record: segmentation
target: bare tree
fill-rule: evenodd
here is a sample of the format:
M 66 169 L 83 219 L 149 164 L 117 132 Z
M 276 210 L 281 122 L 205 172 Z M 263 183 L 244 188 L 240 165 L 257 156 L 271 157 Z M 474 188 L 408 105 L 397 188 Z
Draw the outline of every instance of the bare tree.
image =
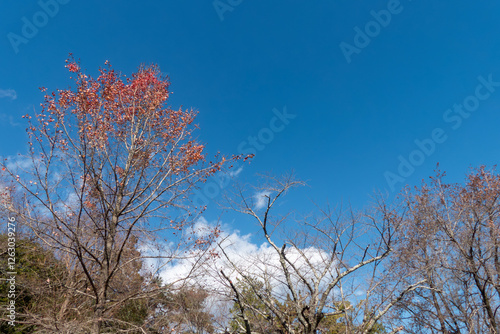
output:
M 369 214 L 357 214 L 352 211 L 321 210 L 319 217 L 310 217 L 294 222 L 289 214 L 273 216 L 279 199 L 292 188 L 303 184 L 289 176 L 280 179 L 268 177 L 266 185 L 255 190 L 265 200 L 248 197 L 240 187 L 238 195 L 241 201 L 230 200 L 230 207 L 253 218 L 259 226 L 267 246 L 262 248 L 257 255 L 247 254 L 238 256 L 236 252 L 229 252 L 230 246 L 223 241 L 219 244 L 225 263 L 222 277 L 234 295 L 236 304 L 240 307 L 239 316 L 242 320 L 241 333 L 247 333 L 255 331 L 245 311 L 260 312 L 263 317 L 275 322 L 274 333 L 316 333 L 326 323 L 336 323 L 332 319 L 342 319 L 345 333 L 375 333 L 384 315 L 410 292 L 423 287 L 424 280 L 408 284 L 402 281 L 384 285 L 383 281 L 387 275 L 388 257 L 392 250 L 393 239 L 399 224 L 390 210 L 383 206 Z M 246 300 L 236 284 L 232 283 L 231 278 L 238 279 L 251 289 L 253 294 L 264 307 L 255 307 L 253 298 Z M 392 332 L 397 332 L 400 328 L 396 326 Z
M 465 184 L 449 184 L 442 182 L 445 174 L 438 171 L 429 184 L 425 183 L 413 191 L 408 188 L 403 197 L 407 210 L 399 237 L 395 260 L 399 262 L 399 270 L 405 272 L 412 270 L 414 278 L 427 279 L 430 289 L 420 291 L 400 305 L 397 316 L 406 319 L 408 333 L 499 333 L 500 285 L 500 228 L 499 211 L 500 177 L 494 170 L 489 171 L 483 166 L 468 174 Z

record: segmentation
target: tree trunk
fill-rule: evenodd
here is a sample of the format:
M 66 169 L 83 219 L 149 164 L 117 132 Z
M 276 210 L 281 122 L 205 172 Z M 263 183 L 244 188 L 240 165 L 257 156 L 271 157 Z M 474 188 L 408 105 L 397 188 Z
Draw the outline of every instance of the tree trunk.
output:
M 104 310 L 105 304 L 105 293 L 104 289 L 99 290 L 98 299 L 94 312 L 94 323 L 93 327 L 92 334 L 100 334 L 101 332 L 103 321 Z

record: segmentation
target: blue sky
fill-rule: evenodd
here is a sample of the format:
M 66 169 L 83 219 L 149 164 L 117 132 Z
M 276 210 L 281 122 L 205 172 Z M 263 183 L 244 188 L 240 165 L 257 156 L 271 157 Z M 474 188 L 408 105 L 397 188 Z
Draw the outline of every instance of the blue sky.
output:
M 288 200 L 291 207 L 306 212 L 312 207 L 312 202 L 350 202 L 358 208 L 366 204 L 376 189 L 394 194 L 405 184 L 415 185 L 432 174 L 437 162 L 448 172 L 450 182 L 462 180 L 469 167 L 497 164 L 499 155 L 500 93 L 500 4 L 496 1 L 461 2 L 420 0 L 382 1 L 265 1 L 261 0 L 179 1 L 111 1 L 41 0 L 43 1 L 3 2 L 0 37 L 0 155 L 9 156 L 25 150 L 25 127 L 20 116 L 37 108 L 43 97 L 37 87 L 66 88 L 70 83 L 64 61 L 71 51 L 91 74 L 107 60 L 125 74 L 130 74 L 142 63 L 156 63 L 171 77 L 172 106 L 191 107 L 199 111 L 199 139 L 207 144 L 210 153 L 236 154 L 253 146 L 258 154 L 237 177 L 252 182 L 256 173 L 269 172 L 279 174 L 294 169 L 298 178 L 308 182 L 308 187 L 293 193 Z M 276 118 L 285 113 L 291 115 L 284 121 Z M 256 137 L 257 145 L 251 144 L 250 136 Z

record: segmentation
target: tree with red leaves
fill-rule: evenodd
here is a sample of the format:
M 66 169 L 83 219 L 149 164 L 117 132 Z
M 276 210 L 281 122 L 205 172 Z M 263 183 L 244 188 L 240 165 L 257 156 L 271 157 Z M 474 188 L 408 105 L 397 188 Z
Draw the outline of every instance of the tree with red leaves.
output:
M 190 255 L 188 250 L 205 248 L 214 236 L 186 238 L 185 234 L 196 215 L 189 200 L 191 190 L 220 169 L 225 160 L 216 158 L 216 162 L 206 162 L 203 146 L 192 138 L 196 113 L 192 110 L 174 109 L 166 105 L 170 94 L 168 78 L 163 76 L 157 66 L 142 66 L 128 79 L 117 72 L 107 62 L 96 79 L 86 74 L 71 56 L 66 65 L 76 86 L 45 95 L 41 110 L 33 116 L 28 115 L 29 154 L 24 158 L 13 160 L 2 161 L 0 166 L 11 180 L 10 192 L 12 196 L 23 196 L 22 205 L 11 207 L 20 222 L 28 226 L 44 245 L 61 254 L 70 254 L 75 260 L 74 266 L 84 273 L 85 283 L 73 286 L 67 293 L 86 296 L 91 300 L 92 310 L 88 330 L 98 334 L 108 326 L 113 326 L 113 313 L 128 301 L 151 295 L 154 291 L 133 291 L 122 295 L 114 293 L 115 280 L 131 262 L 141 263 L 148 252 L 139 252 L 132 258 L 126 254 L 137 241 L 138 247 L 169 245 L 157 256 L 171 260 Z M 59 318 L 47 319 L 51 329 L 64 321 L 64 311 Z

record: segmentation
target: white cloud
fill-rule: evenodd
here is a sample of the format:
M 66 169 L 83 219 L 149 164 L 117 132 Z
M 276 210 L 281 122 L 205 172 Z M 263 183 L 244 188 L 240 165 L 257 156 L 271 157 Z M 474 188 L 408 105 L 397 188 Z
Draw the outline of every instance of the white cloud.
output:
M 260 245 L 260 246 L 253 244 L 241 237 L 233 241 L 232 245 L 226 248 L 226 253 L 233 263 L 246 275 L 257 277 L 263 281 L 268 281 L 273 288 L 276 296 L 280 295 L 284 297 L 288 291 L 285 283 L 286 279 L 282 267 L 278 253 L 273 247 L 266 243 Z M 333 273 L 334 267 L 324 268 L 327 262 L 328 254 L 322 250 L 314 247 L 302 248 L 304 249 L 288 248 L 285 251 L 287 257 L 294 265 L 302 276 L 311 281 L 317 280 L 311 266 L 318 272 L 328 269 Z M 238 278 L 241 277 L 227 260 L 223 260 L 219 265 L 220 269 L 226 269 L 231 276 Z M 291 278 L 296 287 L 302 288 L 302 284 L 298 275 L 292 271 Z M 328 275 L 325 279 L 331 278 Z M 322 280 L 321 284 L 326 283 Z
M 254 209 L 257 210 L 264 208 L 267 204 L 268 200 L 268 196 L 270 195 L 270 191 L 262 191 L 258 192 L 254 195 L 255 203 Z
M 270 249 L 265 245 L 260 246 L 251 242 L 251 235 L 242 235 L 236 230 L 231 233 L 223 233 L 217 238 L 216 242 L 221 244 L 230 258 L 240 261 L 245 258 L 249 259 L 262 254 L 268 253 Z M 228 270 L 230 266 L 220 253 L 220 250 L 215 250 L 219 252 L 220 257 L 216 258 L 211 258 L 207 257 L 202 260 L 204 269 L 200 275 L 195 275 L 193 280 L 199 283 L 203 283 L 207 286 L 215 288 L 219 287 L 222 288 L 222 284 L 217 274 L 221 269 Z M 174 282 L 190 275 L 194 266 L 200 264 L 196 256 L 180 260 L 175 260 L 165 264 L 160 272 L 160 276 L 164 282 Z M 201 229 L 210 229 L 211 225 L 202 216 L 195 224 L 193 228 L 196 230 Z M 209 269 L 209 273 L 204 270 Z M 146 250 L 143 247 L 142 251 Z
M 219 257 L 207 256 L 197 263 L 195 257 L 188 259 L 172 261 L 164 266 L 160 273 L 164 282 L 174 282 L 192 274 L 191 281 L 218 291 L 227 291 L 224 280 L 220 273 L 222 269 L 233 280 L 241 278 L 241 273 L 267 281 L 271 284 L 276 295 L 285 298 L 287 290 L 279 256 L 275 249 L 266 242 L 259 244 L 251 241 L 252 234 L 242 235 L 238 230 L 222 233 L 217 240 L 226 254 L 227 258 L 220 249 L 215 249 Z M 315 247 L 297 249 L 290 247 L 285 250 L 289 260 L 298 268 L 301 275 L 311 280 L 317 280 L 314 273 L 311 269 L 311 264 L 319 273 L 325 269 L 330 273 L 320 282 L 321 286 L 328 279 L 335 275 L 335 264 L 325 267 L 330 255 L 325 251 Z M 207 229 L 213 228 L 213 224 L 208 223 L 206 219 L 202 218 L 194 225 L 200 228 Z M 302 289 L 299 277 L 295 274 L 291 276 L 297 287 Z M 193 272 L 193 267 L 200 265 L 200 270 Z M 233 264 L 240 269 L 240 273 L 235 270 Z
M 11 89 L 0 89 L 0 98 L 10 98 L 13 100 L 15 100 L 17 98 L 17 94 L 15 90 Z
M 204 217 L 200 217 L 189 231 L 197 237 L 199 238 L 201 237 L 205 237 L 209 236 L 214 227 L 210 226 L 206 219 Z

